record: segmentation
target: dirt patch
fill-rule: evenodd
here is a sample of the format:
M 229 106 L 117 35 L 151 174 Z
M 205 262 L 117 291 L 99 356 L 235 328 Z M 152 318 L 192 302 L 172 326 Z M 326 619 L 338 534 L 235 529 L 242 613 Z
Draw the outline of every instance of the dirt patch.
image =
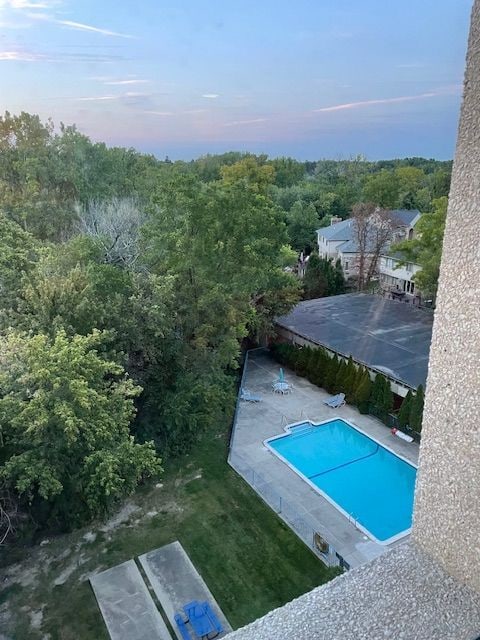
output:
M 100 526 L 100 531 L 108 533 L 116 528 L 121 525 L 127 522 L 133 514 L 140 510 L 139 506 L 132 503 L 127 503 L 113 516 L 101 527 Z
M 89 558 L 85 556 L 82 552 L 78 558 L 78 559 L 72 561 L 58 576 L 53 582 L 55 586 L 63 585 L 78 568 L 87 562 Z
M 93 543 L 96 539 L 98 534 L 92 531 L 89 531 L 83 535 L 83 540 L 88 543 Z
M 39 630 L 41 627 L 43 619 L 43 609 L 45 605 L 41 605 L 43 606 L 38 610 L 32 610 L 29 612 L 30 620 L 31 627 L 34 629 Z
M 83 582 L 87 581 L 92 577 L 97 574 L 101 572 L 106 568 L 104 565 L 101 565 L 90 571 L 83 573 L 78 579 L 79 582 Z

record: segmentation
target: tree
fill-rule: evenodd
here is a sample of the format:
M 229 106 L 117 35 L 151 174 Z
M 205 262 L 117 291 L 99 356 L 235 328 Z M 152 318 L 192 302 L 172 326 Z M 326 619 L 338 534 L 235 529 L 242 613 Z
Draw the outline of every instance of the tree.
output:
M 279 157 L 268 162 L 273 166 L 275 173 L 275 182 L 278 187 L 289 187 L 299 182 L 302 178 L 305 172 L 304 164 L 296 160 L 289 157 Z
M 309 348 L 304 346 L 304 347 L 299 348 L 297 352 L 297 356 L 295 368 L 296 373 L 301 376 L 306 376 L 308 370 L 309 356 Z
M 372 175 L 367 178 L 363 189 L 363 198 L 365 202 L 370 202 L 379 207 L 384 208 L 394 208 L 397 204 L 399 197 L 400 185 L 399 180 L 396 174 L 383 169 L 380 172 Z
M 418 388 L 416 393 L 412 400 L 411 404 L 410 415 L 410 425 L 412 429 L 418 433 L 420 433 L 422 425 L 423 412 L 424 406 L 424 394 L 423 387 L 421 384 Z
M 0 469 L 0 476 L 8 487 L 43 513 L 67 526 L 77 524 L 107 510 L 112 503 L 133 491 L 141 480 L 160 471 L 160 464 L 151 443 L 137 444 L 129 433 L 129 425 L 135 413 L 134 399 L 142 390 L 125 376 L 122 366 L 98 355 L 105 335 L 96 330 L 87 336 L 68 336 L 62 330 L 52 339 L 42 334 L 31 337 L 15 333 L 8 334 L 3 342 L 1 352 L 2 371 L 0 375 L 0 418 L 4 450 L 7 455 Z
M 380 410 L 382 403 L 383 399 L 384 389 L 386 381 L 385 377 L 380 373 L 375 376 L 372 388 L 371 401 L 373 405 L 376 409 Z
M 382 419 L 386 422 L 389 414 L 393 408 L 393 395 L 390 384 L 387 379 L 385 380 L 382 397 L 381 398 L 381 403 L 380 407 Z
M 321 260 L 318 254 L 315 252 L 310 254 L 308 261 L 303 283 L 305 293 L 304 295 L 305 299 L 313 299 L 323 297 L 327 294 L 328 288 L 328 284 Z
M 364 290 L 369 284 L 376 271 L 379 256 L 386 248 L 391 239 L 393 223 L 391 217 L 387 211 L 378 209 L 372 203 L 359 203 L 353 207 L 352 213 L 354 238 L 356 243 L 358 277 L 357 275 L 357 286 L 359 291 Z
M 426 177 L 424 171 L 420 168 L 409 166 L 404 166 L 395 168 L 395 174 L 398 181 L 399 192 L 398 201 L 395 205 L 401 208 L 414 209 L 418 207 L 419 203 L 418 195 L 426 181 Z
M 287 215 L 287 229 L 291 246 L 298 252 L 306 250 L 310 251 L 315 244 L 316 235 L 314 231 L 318 228 L 319 222 L 318 214 L 313 204 L 307 205 L 300 201 L 296 201 Z
M 314 349 L 315 358 L 314 359 L 313 369 L 312 382 L 318 386 L 323 387 L 326 375 L 327 367 L 330 359 L 326 353 L 323 347 L 318 348 Z
M 241 167 L 231 166 L 226 179 L 203 187 L 190 178 L 176 181 L 158 193 L 151 221 L 144 230 L 150 236 L 150 247 L 146 255 L 147 264 L 154 273 L 175 278 L 175 301 L 178 329 L 185 343 L 201 358 L 213 359 L 209 365 L 221 367 L 237 366 L 240 353 L 240 341 L 250 334 L 254 338 L 271 335 L 273 331 L 273 317 L 288 311 L 298 299 L 299 283 L 293 275 L 285 272 L 286 258 L 292 257 L 286 248 L 288 243 L 282 212 L 253 180 L 259 178 L 250 159 L 247 166 L 242 160 Z M 248 168 L 248 179 L 244 174 Z
M 335 261 L 334 286 L 335 293 L 332 295 L 337 295 L 345 293 L 346 286 L 344 274 L 340 258 Z
M 32 235 L 26 232 L 15 222 L 9 219 L 0 212 L 0 325 L 8 326 L 11 322 L 12 314 L 16 313 L 18 308 L 20 283 L 25 275 L 30 273 L 34 269 L 37 258 L 39 247 Z
M 404 258 L 403 263 L 412 262 L 421 266 L 421 271 L 415 275 L 415 285 L 422 293 L 424 297 L 435 299 L 437 289 L 447 209 L 449 199 L 445 196 L 433 201 L 433 212 L 423 214 L 416 226 L 416 237 L 411 240 L 405 240 L 393 246 L 394 250 L 403 254 Z
M 413 395 L 410 389 L 402 402 L 398 416 L 398 422 L 400 427 L 403 428 L 410 426 L 410 416 L 412 404 Z
M 266 194 L 269 188 L 275 182 L 275 170 L 272 165 L 259 162 L 254 156 L 248 156 L 233 164 L 224 166 L 220 170 L 223 184 L 228 185 L 233 185 L 241 183 L 250 187 L 254 192 Z
M 361 414 L 366 414 L 369 412 L 369 408 L 372 391 L 372 385 L 371 380 L 369 374 L 367 370 L 363 369 L 360 382 L 356 390 L 355 395 L 355 402 Z
M 336 352 L 333 357 L 329 358 L 329 361 L 326 367 L 324 379 L 324 387 L 330 394 L 335 392 L 336 379 L 339 366 L 339 360 Z
M 137 202 L 131 198 L 114 198 L 110 200 L 99 202 L 91 201 L 83 208 L 77 207 L 78 221 L 77 225 L 80 232 L 93 239 L 103 252 L 105 261 L 111 264 L 134 267 L 143 251 L 140 242 L 140 232 L 146 221 L 146 215 Z
M 345 292 L 345 281 L 343 275 L 343 270 L 339 259 L 334 265 L 332 260 L 319 257 L 317 253 L 312 253 L 309 257 L 304 278 L 304 298 L 309 299 L 340 294 Z
M 345 374 L 344 387 L 344 391 L 346 395 L 346 399 L 348 403 L 352 404 L 354 400 L 355 386 L 356 379 L 357 373 L 357 369 L 353 361 L 352 355 L 350 356 L 347 363 Z
M 339 362 L 335 378 L 335 383 L 334 387 L 333 392 L 337 393 L 341 392 L 345 392 L 345 379 L 347 371 L 347 366 L 345 362 L 342 357 Z

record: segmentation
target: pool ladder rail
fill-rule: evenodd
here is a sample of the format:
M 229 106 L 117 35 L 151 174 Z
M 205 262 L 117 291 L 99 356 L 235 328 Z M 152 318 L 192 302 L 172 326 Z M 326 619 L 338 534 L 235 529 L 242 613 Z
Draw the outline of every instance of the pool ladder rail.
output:
M 313 422 L 304 411 L 305 410 L 302 410 L 298 421 L 296 422 L 301 422 L 302 420 L 303 419 L 307 421 L 312 425 L 314 424 Z M 285 414 L 282 414 L 281 424 L 282 428 L 292 423 L 292 420 L 288 418 Z

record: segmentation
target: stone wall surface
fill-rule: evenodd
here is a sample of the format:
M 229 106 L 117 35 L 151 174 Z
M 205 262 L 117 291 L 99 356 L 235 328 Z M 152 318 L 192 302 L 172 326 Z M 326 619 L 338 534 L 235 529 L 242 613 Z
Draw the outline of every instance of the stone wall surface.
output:
M 430 357 L 415 503 L 413 539 L 452 575 L 480 592 L 480 295 L 480 4 L 478 0 L 474 4 L 468 50 L 464 94 L 452 180 Z
M 480 594 L 459 583 L 445 572 L 432 558 L 417 548 L 407 543 L 391 551 L 370 563 L 357 568 L 312 591 L 243 628 L 227 636 L 229 640 L 391 640 L 471 640 L 478 635 L 480 628 Z

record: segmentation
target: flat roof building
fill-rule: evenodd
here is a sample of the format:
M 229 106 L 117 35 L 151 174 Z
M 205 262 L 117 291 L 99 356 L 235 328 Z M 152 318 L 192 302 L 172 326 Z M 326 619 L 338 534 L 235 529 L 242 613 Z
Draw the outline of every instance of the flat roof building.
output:
M 390 378 L 393 391 L 401 396 L 405 396 L 409 388 L 416 389 L 420 384 L 425 387 L 427 374 L 429 353 L 432 334 L 433 315 L 414 306 L 368 294 L 356 293 L 302 301 L 289 314 L 276 318 L 277 332 L 280 337 L 300 345 L 305 344 L 320 345 L 344 357 L 351 356 L 357 362 L 365 365 L 374 372 L 380 371 Z

